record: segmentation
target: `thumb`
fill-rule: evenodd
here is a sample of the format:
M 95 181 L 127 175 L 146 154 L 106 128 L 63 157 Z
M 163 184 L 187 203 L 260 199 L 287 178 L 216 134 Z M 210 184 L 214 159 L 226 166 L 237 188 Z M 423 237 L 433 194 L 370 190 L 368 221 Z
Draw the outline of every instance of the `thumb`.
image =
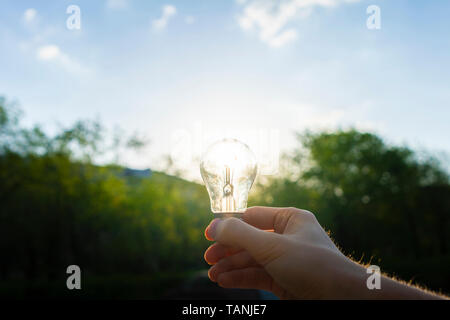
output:
M 272 232 L 263 231 L 252 226 L 237 218 L 228 218 L 224 219 L 214 219 L 208 227 L 206 232 L 207 236 L 221 244 L 232 247 L 245 249 L 259 264 L 264 265 L 276 258 L 279 254 L 280 245 L 279 245 L 282 240 L 280 235 Z

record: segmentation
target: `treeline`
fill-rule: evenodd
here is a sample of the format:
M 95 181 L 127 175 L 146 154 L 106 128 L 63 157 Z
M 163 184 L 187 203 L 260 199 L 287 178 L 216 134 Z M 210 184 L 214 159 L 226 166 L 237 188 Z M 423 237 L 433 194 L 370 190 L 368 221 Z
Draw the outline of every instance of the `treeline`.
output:
M 434 157 L 429 157 L 419 160 L 416 154 L 406 147 L 389 146 L 374 134 L 357 132 L 356 129 L 329 133 L 307 133 L 298 135 L 300 147 L 285 157 L 282 163 L 281 176 L 266 179 L 259 187 L 259 191 L 253 202 L 273 206 L 292 206 L 309 209 L 315 213 L 320 223 L 331 232 L 331 235 L 344 252 L 363 262 L 379 265 L 382 271 L 397 275 L 405 280 L 412 280 L 435 289 L 450 291 L 450 189 L 448 174 Z
M 155 171 L 150 178 L 126 177 L 121 166 L 96 166 L 91 158 L 100 151 L 105 137 L 101 124 L 93 122 L 80 122 L 50 137 L 38 127 L 26 128 L 20 125 L 17 109 L 0 99 L 0 296 L 43 297 L 71 295 L 65 287 L 65 267 L 75 263 L 82 268 L 84 285 L 81 297 L 148 298 L 162 297 L 167 289 L 176 286 L 193 271 L 207 268 L 202 255 L 208 244 L 202 234 L 211 217 L 208 196 L 203 186 Z M 348 130 L 329 133 L 306 133 L 299 135 L 299 147 L 283 157 L 279 175 L 271 177 L 261 177 L 252 191 L 250 205 L 293 206 L 313 211 L 345 253 L 380 266 L 382 271 L 391 272 L 406 280 L 413 279 L 432 288 L 450 292 L 450 238 L 449 233 L 450 191 L 448 174 L 434 158 L 418 160 L 417 155 L 408 148 L 387 145 L 376 135 Z M 139 146 L 141 142 L 133 137 L 124 143 L 128 146 Z
M 202 233 L 211 218 L 209 211 L 209 198 L 203 186 L 154 171 L 150 178 L 129 177 L 124 175 L 124 168 L 113 165 L 100 167 L 93 164 L 91 159 L 100 148 L 103 137 L 102 127 L 98 123 L 80 122 L 52 137 L 48 136 L 38 127 L 28 129 L 21 127 L 15 107 L 5 106 L 4 100 L 0 107 L 0 295 L 7 296 L 13 295 L 29 297 L 57 296 L 70 294 L 65 287 L 66 267 L 72 264 L 80 265 L 83 275 L 83 295 L 94 297 L 156 297 L 163 294 L 168 284 L 175 284 L 190 271 L 204 268 L 203 252 L 208 245 Z M 133 292 L 133 286 L 139 287 L 137 292 Z

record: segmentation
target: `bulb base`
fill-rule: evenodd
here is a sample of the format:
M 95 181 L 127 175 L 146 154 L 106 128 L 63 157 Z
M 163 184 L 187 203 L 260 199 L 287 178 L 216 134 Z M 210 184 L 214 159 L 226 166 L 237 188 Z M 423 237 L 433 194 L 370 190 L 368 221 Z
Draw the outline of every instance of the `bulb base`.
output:
M 214 214 L 215 218 L 227 218 L 234 217 L 242 220 L 243 214 L 242 212 L 216 212 L 212 214 Z

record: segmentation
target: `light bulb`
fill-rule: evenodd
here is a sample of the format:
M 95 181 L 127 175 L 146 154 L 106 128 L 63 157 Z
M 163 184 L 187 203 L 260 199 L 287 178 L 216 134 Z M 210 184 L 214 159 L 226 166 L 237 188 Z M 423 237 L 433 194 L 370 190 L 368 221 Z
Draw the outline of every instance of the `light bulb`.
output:
M 234 139 L 225 139 L 215 143 L 208 148 L 203 157 L 200 166 L 201 175 L 208 191 L 211 203 L 211 209 L 216 217 L 225 217 L 234 216 L 240 218 L 247 207 L 248 195 L 257 173 L 257 164 L 256 159 L 253 153 L 246 144 Z

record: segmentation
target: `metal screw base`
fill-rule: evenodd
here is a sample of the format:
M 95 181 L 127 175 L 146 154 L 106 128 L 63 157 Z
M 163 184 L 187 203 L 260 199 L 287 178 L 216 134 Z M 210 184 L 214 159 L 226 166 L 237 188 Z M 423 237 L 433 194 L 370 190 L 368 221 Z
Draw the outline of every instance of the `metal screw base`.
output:
M 240 219 L 242 219 L 243 213 L 237 212 L 217 212 L 215 213 L 214 214 L 215 218 L 225 218 L 234 217 Z

